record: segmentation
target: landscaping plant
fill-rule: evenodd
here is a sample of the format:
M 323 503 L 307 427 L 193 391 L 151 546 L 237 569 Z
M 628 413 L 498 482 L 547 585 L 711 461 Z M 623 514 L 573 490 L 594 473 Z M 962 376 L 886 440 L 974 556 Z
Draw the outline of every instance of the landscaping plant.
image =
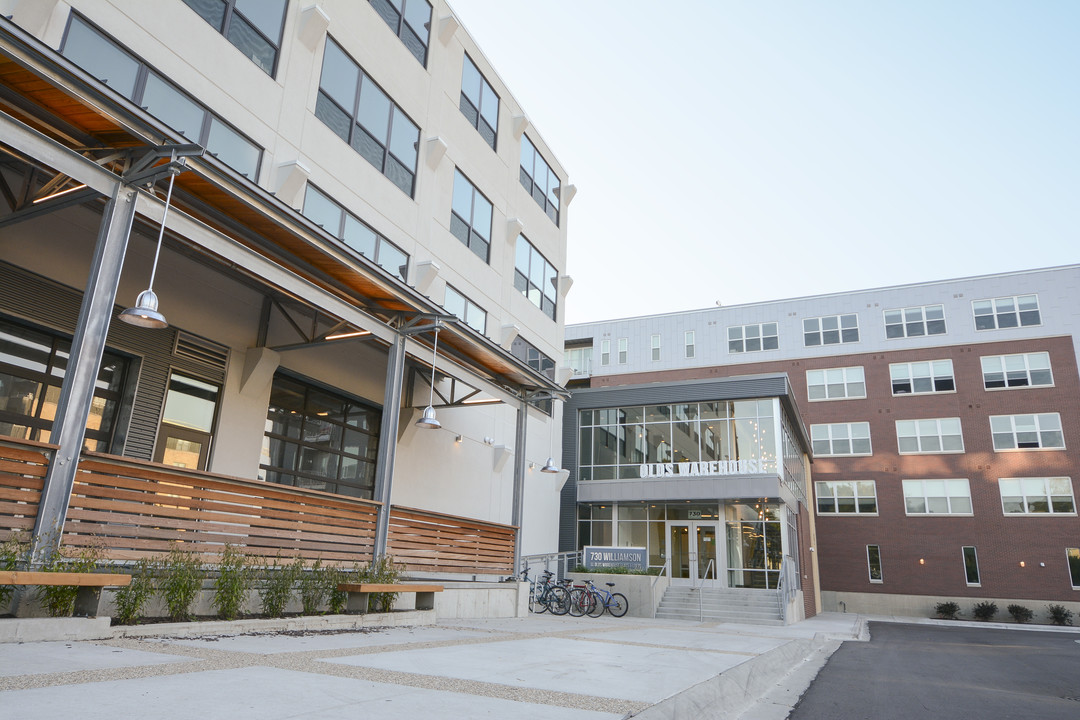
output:
M 152 560 L 144 558 L 139 560 L 131 571 L 132 579 L 130 584 L 119 588 L 114 595 L 117 623 L 124 625 L 136 625 L 142 617 L 144 608 L 154 593 L 154 575 L 155 565 Z
M 337 581 L 337 575 L 332 567 L 324 567 L 320 558 L 315 560 L 311 567 L 303 571 L 300 580 L 300 593 L 304 615 L 313 615 L 318 613 L 336 588 Z
M 1033 611 L 1026 607 L 1018 604 L 1011 604 L 1006 607 L 1008 612 L 1017 623 L 1026 623 L 1031 621 L 1033 617 Z
M 15 571 L 25 564 L 29 550 L 29 544 L 19 532 L 8 537 L 0 546 L 0 570 L 9 571 Z M 13 586 L 0 585 L 0 607 L 5 606 L 14 590 Z
M 97 567 L 103 553 L 98 545 L 72 550 L 69 556 L 56 547 L 43 563 L 41 570 L 45 572 L 59 572 L 90 573 Z M 36 597 L 50 617 L 67 617 L 72 615 L 79 588 L 78 586 L 59 586 L 41 585 L 36 592 Z
M 1047 611 L 1053 625 L 1072 625 L 1073 612 L 1062 605 L 1058 604 L 1048 604 Z
M 959 605 L 956 602 L 950 601 L 937 603 L 935 607 L 935 613 L 939 619 L 955 620 L 961 614 Z
M 243 608 L 253 584 L 253 575 L 248 558 L 241 549 L 234 545 L 225 543 L 218 565 L 218 576 L 212 603 L 214 608 L 222 619 L 229 620 L 236 619 Z
M 379 584 L 393 584 L 398 581 L 402 568 L 401 566 L 396 566 L 391 555 L 387 554 L 372 559 L 364 573 L 364 578 L 360 581 Z M 375 612 L 390 612 L 399 593 L 372 593 L 369 597 L 369 609 L 374 609 Z
M 290 599 L 303 571 L 303 560 L 299 558 L 290 563 L 283 562 L 278 555 L 271 566 L 267 567 L 264 571 L 263 583 L 260 592 L 263 613 L 269 617 L 274 618 L 282 617 Z
M 988 621 L 992 620 L 999 610 L 995 602 L 989 601 L 982 601 L 975 605 L 972 612 L 974 619 L 981 621 Z
M 203 572 L 199 557 L 194 553 L 185 549 L 178 541 L 171 549 L 162 566 L 162 578 L 159 590 L 164 600 L 169 617 L 175 621 L 185 621 L 191 619 L 190 608 L 202 586 Z

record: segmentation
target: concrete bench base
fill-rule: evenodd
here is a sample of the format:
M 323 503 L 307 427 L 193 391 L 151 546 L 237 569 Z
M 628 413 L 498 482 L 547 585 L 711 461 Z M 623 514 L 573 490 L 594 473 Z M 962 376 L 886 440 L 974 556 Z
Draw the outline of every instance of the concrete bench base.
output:
M 369 594 L 378 593 L 395 593 L 408 592 L 415 593 L 416 597 L 415 610 L 434 610 L 435 593 L 444 591 L 443 585 L 397 584 L 354 583 L 342 583 L 337 586 L 339 591 L 347 593 L 346 611 L 353 613 L 368 613 Z

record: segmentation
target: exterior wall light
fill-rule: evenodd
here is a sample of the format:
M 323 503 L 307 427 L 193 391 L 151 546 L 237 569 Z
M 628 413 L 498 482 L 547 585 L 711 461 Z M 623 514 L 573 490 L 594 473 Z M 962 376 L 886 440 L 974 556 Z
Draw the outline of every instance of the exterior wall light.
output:
M 137 298 L 135 307 L 127 308 L 120 313 L 119 319 L 127 323 L 135 326 L 153 329 L 163 329 L 168 327 L 168 323 L 164 315 L 159 312 L 159 299 L 152 289 L 162 245 L 167 216 L 170 206 L 174 180 L 180 169 L 174 166 L 169 169 L 170 176 L 168 188 L 148 288 L 140 293 Z M 172 159 L 175 160 L 175 152 Z

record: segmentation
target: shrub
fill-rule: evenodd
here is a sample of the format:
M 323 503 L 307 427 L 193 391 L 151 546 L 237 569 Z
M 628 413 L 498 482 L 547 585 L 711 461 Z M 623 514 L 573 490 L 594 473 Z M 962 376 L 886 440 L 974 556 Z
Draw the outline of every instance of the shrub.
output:
M 339 583 L 358 582 L 361 578 L 364 571 L 355 563 L 351 571 L 340 568 L 327 568 L 329 593 L 327 602 L 329 614 L 341 614 L 345 612 L 347 601 L 347 593 L 336 588 Z
M 73 555 L 67 556 L 58 548 L 54 549 L 45 561 L 41 569 L 46 572 L 66 572 L 85 573 L 92 572 L 98 564 L 102 555 L 102 549 L 97 546 L 90 546 L 72 551 Z M 53 586 L 43 585 L 38 587 L 36 596 L 50 617 L 67 617 L 72 615 L 79 588 L 78 586 Z
M 114 597 L 116 608 L 116 620 L 119 624 L 128 625 L 136 625 L 141 618 L 145 606 L 154 593 L 154 564 L 151 560 L 144 558 L 139 560 L 133 569 L 131 583 L 117 590 Z
M 961 614 L 959 605 L 955 602 L 950 601 L 935 604 L 935 613 L 940 619 L 955 620 Z
M 381 584 L 392 584 L 398 581 L 402 568 L 401 566 L 395 566 L 392 555 L 386 554 L 372 560 L 364 572 L 362 582 L 367 582 Z M 399 593 L 372 593 L 369 597 L 369 608 L 377 612 L 390 612 Z
M 1069 610 L 1064 606 L 1059 604 L 1048 604 L 1047 611 L 1053 625 L 1072 625 L 1073 612 Z
M 274 559 L 273 565 L 267 568 L 264 573 L 263 585 L 260 591 L 263 612 L 269 617 L 274 618 L 282 616 L 303 570 L 303 560 L 299 558 L 288 564 L 282 563 L 280 556 Z
M 222 619 L 232 620 L 237 618 L 246 601 L 248 593 L 252 588 L 253 582 L 252 571 L 247 556 L 235 545 L 225 544 L 218 565 L 218 574 L 213 600 L 213 606 Z
M 1026 607 L 1018 604 L 1010 604 L 1007 608 L 1008 613 L 1011 615 L 1015 622 L 1020 623 L 1030 622 L 1033 617 L 1033 611 Z
M 9 571 L 15 571 L 26 563 L 29 551 L 29 541 L 20 533 L 15 533 L 8 537 L 0 546 L 0 570 Z M 14 589 L 14 586 L 0 586 L 0 607 L 4 606 L 10 598 Z
M 338 581 L 338 574 L 335 568 L 323 567 L 321 558 L 315 561 L 310 568 L 302 573 L 300 580 L 300 593 L 304 615 L 313 615 L 318 613 L 335 591 Z
M 989 601 L 982 601 L 975 605 L 972 612 L 974 619 L 981 621 L 988 621 L 992 620 L 999 610 L 995 602 Z
M 202 586 L 203 572 L 199 557 L 194 553 L 184 549 L 179 541 L 172 548 L 162 564 L 162 578 L 159 590 L 165 602 L 169 617 L 175 621 L 184 621 L 191 619 L 190 608 Z

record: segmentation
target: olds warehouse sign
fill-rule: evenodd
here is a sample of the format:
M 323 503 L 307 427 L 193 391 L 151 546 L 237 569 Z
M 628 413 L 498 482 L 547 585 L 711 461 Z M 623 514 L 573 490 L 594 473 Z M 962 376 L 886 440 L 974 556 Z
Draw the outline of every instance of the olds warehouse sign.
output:
M 768 468 L 769 462 L 753 458 L 731 461 L 696 462 L 644 464 L 640 465 L 640 478 L 677 477 L 695 477 L 700 476 L 758 474 L 771 472 Z

